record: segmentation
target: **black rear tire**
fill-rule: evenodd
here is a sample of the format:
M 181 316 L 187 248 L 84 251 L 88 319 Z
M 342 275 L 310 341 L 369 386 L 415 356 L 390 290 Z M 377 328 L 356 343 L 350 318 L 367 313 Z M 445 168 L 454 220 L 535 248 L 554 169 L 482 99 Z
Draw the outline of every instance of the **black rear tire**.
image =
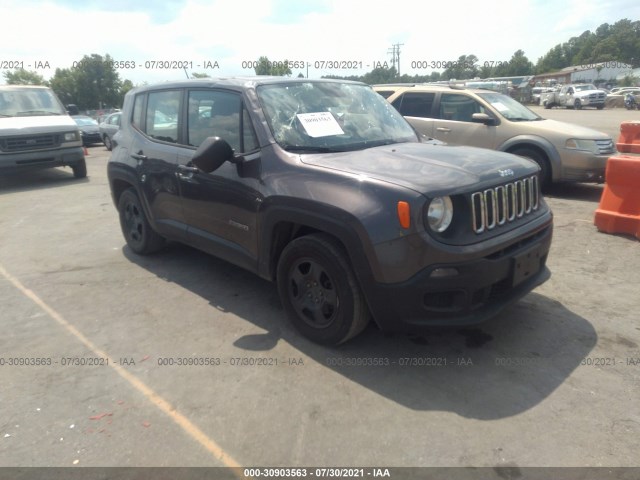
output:
M 83 160 L 76 164 L 71 167 L 75 178 L 85 178 L 87 175 L 87 170 L 86 161 L 84 158 Z
M 277 285 L 282 304 L 293 325 L 305 336 L 316 343 L 334 345 L 342 343 L 359 334 L 366 326 L 371 318 L 367 305 L 347 256 L 340 244 L 330 236 L 325 234 L 312 234 L 295 239 L 286 246 L 279 259 L 277 270 Z
M 145 214 L 137 194 L 134 188 L 129 188 L 122 193 L 118 202 L 118 208 L 121 228 L 127 244 L 135 253 L 143 255 L 149 254 L 157 251 L 165 245 L 165 239 L 152 229 L 148 221 Z
M 510 153 L 524 157 L 534 161 L 538 164 L 541 170 L 539 175 L 540 183 L 540 188 L 543 190 L 547 189 L 551 184 L 552 178 L 548 159 L 541 153 L 533 148 L 525 147 L 521 147 L 510 151 Z

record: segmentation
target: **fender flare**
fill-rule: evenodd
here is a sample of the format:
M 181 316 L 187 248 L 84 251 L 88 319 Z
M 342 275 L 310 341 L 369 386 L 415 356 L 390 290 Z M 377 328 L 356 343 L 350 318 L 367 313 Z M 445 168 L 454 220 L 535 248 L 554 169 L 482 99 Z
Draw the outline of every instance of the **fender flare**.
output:
M 551 171 L 551 176 L 553 181 L 557 181 L 561 177 L 562 167 L 562 163 L 560 155 L 556 147 L 551 142 L 544 138 L 534 135 L 519 135 L 509 139 L 496 148 L 497 150 L 505 152 L 512 150 L 519 147 L 534 147 L 540 149 L 547 157 Z

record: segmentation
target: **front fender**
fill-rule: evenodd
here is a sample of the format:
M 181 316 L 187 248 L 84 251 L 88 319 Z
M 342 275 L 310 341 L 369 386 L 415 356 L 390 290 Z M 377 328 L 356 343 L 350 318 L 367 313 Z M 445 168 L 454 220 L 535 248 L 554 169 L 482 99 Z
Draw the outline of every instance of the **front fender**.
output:
M 555 146 L 548 140 L 543 137 L 532 135 L 519 135 L 509 139 L 499 146 L 497 150 L 505 152 L 512 150 L 519 147 L 536 147 L 544 152 L 549 162 L 551 170 L 552 180 L 558 180 L 560 177 L 562 169 L 560 154 Z
M 374 248 L 364 227 L 355 216 L 346 211 L 331 205 L 314 202 L 310 200 L 296 199 L 294 206 L 285 197 L 269 199 L 260 215 L 259 273 L 263 278 L 274 279 L 277 260 L 277 249 L 284 245 L 277 245 L 279 239 L 272 233 L 277 230 L 279 225 L 294 225 L 299 228 L 325 232 L 333 236 L 343 244 L 356 275 L 362 284 L 366 284 L 373 278 L 381 275 L 379 263 L 376 258 Z

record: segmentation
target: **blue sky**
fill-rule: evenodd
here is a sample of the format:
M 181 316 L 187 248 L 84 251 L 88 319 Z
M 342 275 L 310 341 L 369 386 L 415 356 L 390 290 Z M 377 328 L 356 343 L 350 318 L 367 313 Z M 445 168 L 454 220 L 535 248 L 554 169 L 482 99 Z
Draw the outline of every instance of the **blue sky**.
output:
M 56 68 L 67 68 L 86 54 L 109 54 L 116 60 L 128 61 L 136 67 L 119 70 L 120 76 L 138 83 L 186 78 L 184 70 L 151 67 L 186 65 L 188 72 L 205 72 L 213 76 L 254 74 L 245 64 L 263 55 L 273 60 L 295 60 L 306 66 L 293 69 L 294 76 L 301 72 L 315 78 L 324 74 L 347 75 L 365 73 L 376 64 L 391 61 L 388 51 L 394 43 L 401 43 L 401 73 L 429 73 L 432 69 L 410 68 L 414 61 L 454 61 L 462 54 L 475 54 L 482 62 L 505 61 L 519 48 L 534 62 L 552 47 L 603 23 L 614 23 L 623 18 L 640 19 L 640 3 L 636 0 L 572 0 L 565 2 L 542 0 L 514 0 L 435 2 L 406 0 L 378 3 L 367 0 L 277 0 L 241 1 L 159 0 L 153 3 L 133 0 L 85 1 L 59 0 L 4 0 L 0 5 L 0 66 L 23 65 L 28 69 L 44 64 L 50 67 L 37 69 L 46 78 L 52 76 Z M 356 68 L 326 68 L 334 61 L 338 66 Z

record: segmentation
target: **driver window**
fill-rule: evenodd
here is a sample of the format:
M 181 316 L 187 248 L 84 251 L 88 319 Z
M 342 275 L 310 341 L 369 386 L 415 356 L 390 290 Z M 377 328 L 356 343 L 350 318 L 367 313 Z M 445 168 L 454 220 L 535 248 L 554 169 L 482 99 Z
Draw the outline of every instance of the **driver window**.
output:
M 472 122 L 472 115 L 475 113 L 487 113 L 484 107 L 472 98 L 465 95 L 457 94 L 442 94 L 440 104 L 439 113 L 441 119 L 447 120 L 467 122 Z
M 240 117 L 242 101 L 239 95 L 232 93 L 209 90 L 194 90 L 189 92 L 188 109 L 188 144 L 195 147 L 199 146 L 207 137 L 216 136 L 226 140 L 235 152 L 241 152 L 241 138 L 240 130 L 241 126 Z

